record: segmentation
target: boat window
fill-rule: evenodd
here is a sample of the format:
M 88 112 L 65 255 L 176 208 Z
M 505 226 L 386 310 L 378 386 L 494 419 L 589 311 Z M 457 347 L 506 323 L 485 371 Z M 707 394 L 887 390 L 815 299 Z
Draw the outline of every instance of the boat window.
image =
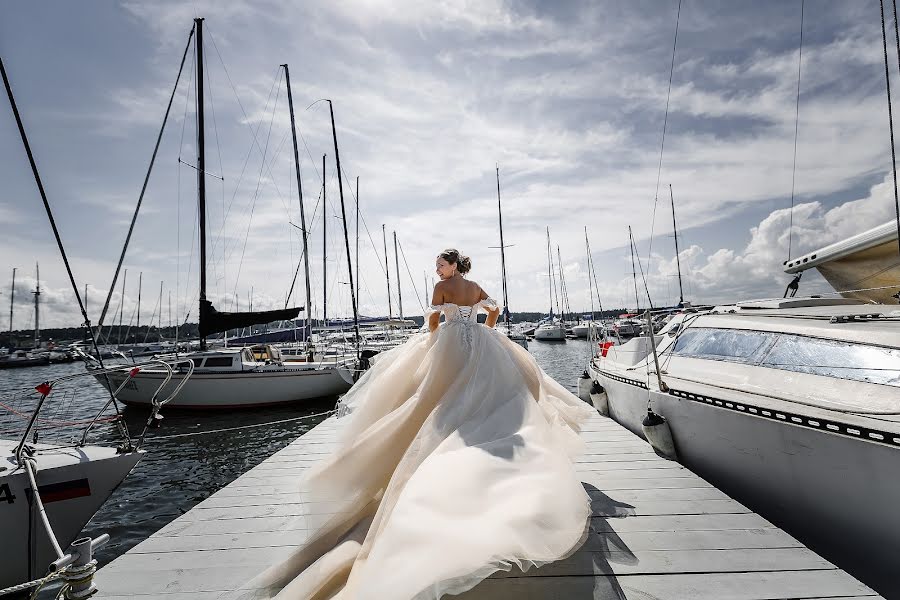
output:
M 771 345 L 777 334 L 765 332 L 730 329 L 700 328 L 688 328 L 677 339 L 672 351 L 674 355 L 719 360 L 723 360 L 755 364 L 761 359 L 763 354 Z
M 762 362 L 762 366 L 817 375 L 900 387 L 900 350 L 833 340 L 828 340 L 791 335 L 782 335 Z
M 232 367 L 232 357 L 228 356 L 224 356 L 222 357 L 209 357 L 205 359 L 204 367 Z

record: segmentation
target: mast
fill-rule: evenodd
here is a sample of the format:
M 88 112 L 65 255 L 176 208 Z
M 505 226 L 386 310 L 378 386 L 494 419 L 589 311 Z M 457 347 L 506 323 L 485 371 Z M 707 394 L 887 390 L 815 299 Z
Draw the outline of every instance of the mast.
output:
M 429 305 L 430 301 L 427 295 L 428 281 L 427 276 L 427 272 L 423 269 L 423 292 L 425 303 L 425 305 Z
M 386 235 L 385 224 L 382 225 L 383 231 L 383 241 L 385 256 L 385 269 L 387 284 L 388 310 L 389 308 L 389 319 L 393 319 L 392 306 L 391 294 L 390 281 L 389 268 L 388 257 L 388 252 L 386 242 Z
M 591 323 L 589 324 L 588 339 L 592 341 L 595 331 L 595 313 L 594 308 L 593 285 L 591 278 L 592 264 L 590 248 L 586 226 L 584 227 L 587 262 L 587 272 L 589 284 L 589 295 L 591 311 Z M 593 344 L 591 344 L 591 348 L 593 348 Z M 593 350 L 590 351 L 593 355 Z
M 84 290 L 84 300 L 85 312 L 89 312 L 88 301 L 88 285 L 90 284 L 85 283 Z M 103 332 L 98 332 L 98 337 Z
M 640 308 L 640 304 L 638 292 L 637 288 L 636 275 L 635 264 L 634 247 L 634 243 L 631 226 L 628 226 L 630 243 L 631 254 L 632 270 L 636 303 L 636 312 L 639 312 Z
M 13 327 L 13 314 L 14 306 L 15 284 L 15 277 L 17 269 L 13 267 L 12 282 L 10 300 L 9 334 L 10 342 L 9 349 L 12 350 L 14 346 Z
M 203 83 L 204 79 L 203 44 L 203 18 L 194 19 L 196 30 L 196 38 L 195 42 L 197 75 L 196 80 L 197 140 L 198 206 L 199 210 L 200 282 L 199 300 L 202 316 L 207 299 L 206 288 L 206 208 L 205 185 L 205 148 Z M 200 350 L 204 352 L 207 348 L 206 337 L 201 335 L 200 344 Z
M 400 282 L 399 259 L 397 248 L 397 241 L 396 230 L 393 233 L 395 256 L 395 268 L 397 275 L 398 306 L 399 317 L 401 321 L 403 320 L 402 295 L 402 287 Z
M 158 318 L 158 325 L 157 329 L 158 335 L 158 340 L 161 339 L 161 331 L 162 327 L 161 323 L 162 319 L 161 317 L 162 313 L 162 307 L 163 285 L 164 281 L 160 281 L 160 288 L 158 302 L 159 309 Z M 149 328 L 148 333 L 149 335 Z
M 327 214 L 326 191 L 326 155 L 323 153 L 322 162 L 322 195 L 323 217 L 323 235 L 322 240 L 323 246 L 323 319 L 322 323 L 323 327 L 327 327 Z
M 553 293 L 551 255 L 550 243 L 549 230 L 549 226 L 546 229 L 547 238 L 548 260 L 548 278 L 549 300 L 550 310 L 549 308 L 549 313 L 552 322 L 553 310 Z
M 554 297 L 557 310 L 557 316 L 561 318 L 563 317 L 559 299 L 559 289 L 552 267 L 552 250 L 548 236 L 548 253 L 550 269 L 551 289 L 553 295 L 551 298 L 551 307 L 553 302 Z
M 288 64 L 283 64 L 285 75 L 290 115 L 296 177 L 299 199 L 301 223 L 301 231 L 303 243 L 303 251 L 306 295 L 305 313 L 306 331 L 306 343 L 310 344 L 312 326 L 311 319 L 311 294 L 308 244 L 303 197 L 301 177 L 299 163 L 299 155 L 295 124 L 294 111 Z
M 136 330 L 138 330 L 140 326 L 140 311 L 141 303 L 142 281 L 142 272 L 139 272 L 139 281 L 138 296 L 137 313 L 137 317 Z M 135 335 L 135 339 L 137 339 L 137 332 Z
M 502 286 L 503 300 L 503 313 L 504 319 L 507 329 L 507 333 L 510 333 L 511 328 L 509 315 L 508 304 L 507 281 L 505 259 L 505 251 L 502 220 L 502 211 L 500 191 L 499 169 L 499 165 L 496 165 L 496 176 L 498 204 L 498 214 L 500 237 L 501 265 Z
M 359 287 L 360 283 L 359 270 L 359 228 L 360 212 L 359 189 L 359 175 L 356 178 L 356 212 L 355 229 L 356 227 L 355 236 L 355 249 L 356 293 L 356 297 L 359 298 Z
M 125 289 L 125 285 L 127 278 L 127 269 L 125 269 L 123 274 L 122 287 L 120 306 L 119 326 L 117 334 L 117 345 L 122 344 L 121 339 L 124 305 Z
M 565 320 L 565 313 L 568 311 L 571 315 L 571 309 L 568 302 L 567 290 L 563 270 L 559 245 L 557 245 L 558 258 L 559 280 L 560 297 L 562 302 L 562 312 L 564 322 Z
M 356 294 L 354 281 L 353 266 L 351 260 L 351 256 L 342 184 L 342 169 L 341 169 L 332 102 L 328 100 L 329 106 L 332 128 L 339 188 L 339 192 L 341 208 L 347 264 L 354 321 L 354 329 L 356 340 L 357 359 L 359 359 L 360 338 Z
M 679 295 L 679 304 L 684 305 L 684 298 L 682 282 L 682 277 L 680 265 L 680 255 L 678 243 L 677 227 L 676 223 L 674 201 L 672 190 L 672 186 L 670 183 L 670 196 L 672 211 L 673 229 L 674 233 L 677 269 L 678 269 Z
M 41 294 L 40 287 L 39 266 L 36 262 L 36 288 L 34 292 L 35 323 L 34 336 L 34 346 L 36 349 L 39 345 L 40 339 L 39 312 L 39 298 Z

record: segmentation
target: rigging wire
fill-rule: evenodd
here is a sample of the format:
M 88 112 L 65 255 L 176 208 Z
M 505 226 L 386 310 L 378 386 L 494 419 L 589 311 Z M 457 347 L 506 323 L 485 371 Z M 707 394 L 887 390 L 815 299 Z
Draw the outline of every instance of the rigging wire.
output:
M 115 289 L 116 282 L 124 260 L 144 197 L 149 182 L 171 109 L 180 81 L 187 55 L 194 33 L 194 27 L 191 27 L 174 86 L 172 90 L 149 164 L 123 247 L 106 299 L 97 324 L 98 332 L 102 329 L 103 321 L 107 313 L 108 307 Z
M 793 214 L 795 198 L 795 186 L 799 122 L 799 112 L 802 59 L 803 35 L 804 11 L 805 0 L 801 0 L 800 23 L 800 36 L 798 62 L 797 91 L 796 95 L 795 118 L 795 130 L 793 152 L 793 162 L 790 203 L 789 238 L 788 255 L 787 259 L 789 262 L 791 258 L 793 223 Z
M 259 191 L 262 181 L 263 171 L 265 167 L 267 154 L 271 137 L 271 133 L 277 107 L 278 99 L 280 96 L 280 87 L 279 87 L 273 104 L 272 115 L 268 130 L 256 188 L 251 205 L 249 215 L 247 221 L 247 227 L 243 244 L 234 287 L 235 293 L 237 289 L 250 231 L 256 203 L 259 197 Z M 280 81 L 281 77 L 281 70 L 279 67 L 276 82 Z
M 663 129 L 661 139 L 660 152 L 658 164 L 658 171 L 651 223 L 651 227 L 648 250 L 648 271 L 649 273 L 652 257 L 652 249 L 653 237 L 655 226 L 655 219 L 658 202 L 658 193 L 661 177 L 661 170 L 663 158 L 665 138 L 666 134 L 671 91 L 674 71 L 674 67 L 677 45 L 677 39 L 680 20 L 681 4 L 681 0 L 679 0 L 678 4 L 671 62 L 666 103 L 664 117 Z
M 889 78 L 887 64 L 886 37 L 884 30 L 884 17 L 883 0 L 881 0 L 882 27 L 885 51 L 886 77 L 888 96 L 888 101 L 890 124 L 892 159 L 892 166 L 896 217 L 896 221 L 898 236 L 898 250 L 900 250 L 900 199 L 898 199 L 898 191 L 897 176 L 892 117 L 891 112 Z M 898 55 L 898 68 L 900 68 L 900 31 L 898 27 L 896 0 L 893 0 L 893 12 L 895 33 Z
M 411 282 L 413 286 L 417 300 L 424 313 L 425 308 L 421 300 L 415 281 L 413 277 L 403 250 L 402 245 L 398 239 L 398 246 L 409 276 Z M 398 287 L 399 285 L 399 279 L 398 281 Z

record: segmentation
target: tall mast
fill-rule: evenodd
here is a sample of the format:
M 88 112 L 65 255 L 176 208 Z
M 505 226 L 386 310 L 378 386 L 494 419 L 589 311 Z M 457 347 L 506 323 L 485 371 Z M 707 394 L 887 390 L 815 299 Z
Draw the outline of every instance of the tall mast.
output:
M 507 282 L 505 259 L 505 251 L 502 220 L 502 212 L 500 190 L 499 169 L 499 165 L 496 165 L 496 176 L 498 204 L 498 214 L 500 237 L 501 265 L 502 286 L 503 300 L 503 311 L 504 321 L 507 327 L 508 334 L 511 328 L 510 323 L 508 305 Z
M 197 151 L 198 195 L 200 263 L 200 285 L 199 298 L 201 319 L 207 298 L 206 290 L 206 217 L 205 176 L 205 149 L 203 80 L 204 82 L 203 39 L 203 18 L 194 19 L 196 30 L 196 41 L 195 39 L 197 74 L 196 80 L 197 126 Z M 207 348 L 206 337 L 202 336 L 200 340 L 200 350 L 204 352 Z
M 39 312 L 39 298 L 41 294 L 40 287 L 39 266 L 36 262 L 36 288 L 34 292 L 35 323 L 34 336 L 34 346 L 36 349 L 39 345 L 40 339 Z
M 360 211 L 359 188 L 359 175 L 356 178 L 356 212 L 355 229 L 356 227 L 355 236 L 355 254 L 356 294 L 357 300 L 359 297 L 359 287 L 360 283 L 359 270 L 359 231 Z
M 672 190 L 672 186 L 670 183 L 670 196 L 672 211 L 673 229 L 674 233 L 676 256 L 676 260 L 678 272 L 679 292 L 679 301 L 680 305 L 684 305 L 684 298 L 682 282 L 682 278 L 680 264 L 680 255 L 678 243 L 677 227 L 676 223 L 674 201 Z
M 395 268 L 397 276 L 398 306 L 399 317 L 401 321 L 403 320 L 402 295 L 402 287 L 400 281 L 401 281 L 399 267 L 399 257 L 397 248 L 398 248 L 396 232 L 395 230 L 393 233 L 395 256 Z
M 322 162 L 322 195 L 323 217 L 323 238 L 322 236 L 323 249 L 323 318 L 322 323 L 323 327 L 327 327 L 327 221 L 326 182 L 326 155 L 323 153 Z
M 121 338 L 123 319 L 124 305 L 125 289 L 125 285 L 127 278 L 127 269 L 124 270 L 122 285 L 122 290 L 121 294 L 120 307 L 119 326 L 117 334 L 117 345 L 121 345 Z
M 628 226 L 629 234 L 631 254 L 632 270 L 636 303 L 636 311 L 639 312 L 640 308 L 640 304 L 638 292 L 637 288 L 636 275 L 635 264 L 634 247 L 634 243 L 631 226 Z
M 158 339 L 161 339 L 162 321 L 162 307 L 163 285 L 164 281 L 160 281 L 160 288 L 158 302 L 159 309 L 158 318 L 158 325 L 157 329 L 158 335 Z M 149 328 L 148 331 L 149 334 Z
M 552 250 L 548 236 L 548 252 L 550 268 L 551 289 L 553 296 L 551 299 L 552 304 L 554 297 L 557 311 L 557 317 L 563 317 L 559 299 L 559 287 L 556 281 L 556 278 L 553 272 L 552 257 Z
M 589 295 L 591 311 L 591 323 L 589 324 L 588 337 L 592 341 L 595 331 L 595 320 L 596 320 L 594 307 L 593 286 L 591 279 L 592 264 L 590 247 L 589 243 L 586 226 L 584 228 L 586 248 L 587 264 L 587 274 L 589 282 Z
M 428 281 L 427 276 L 427 272 L 423 270 L 423 292 L 425 303 L 425 305 L 429 305 L 430 301 L 427 295 Z
M 12 350 L 14 346 L 13 327 L 13 316 L 14 304 L 15 286 L 15 282 L 16 268 L 13 268 L 12 281 L 10 300 L 10 307 L 9 330 L 9 336 L 10 340 L 9 349 Z
M 357 359 L 359 358 L 360 338 L 356 293 L 354 281 L 353 265 L 351 261 L 351 256 L 342 184 L 342 169 L 341 169 L 332 101 L 328 100 L 329 105 L 332 128 L 339 188 L 339 192 L 341 207 L 341 215 L 343 224 L 344 238 L 351 297 L 351 301 L 354 321 L 354 328 L 356 339 Z
M 547 238 L 548 260 L 548 279 L 549 301 L 550 308 L 549 313 L 552 321 L 553 309 L 553 295 L 552 272 L 552 266 L 550 261 L 551 257 L 551 252 L 549 232 L 549 226 L 546 229 Z
M 301 178 L 299 163 L 299 155 L 295 124 L 294 111 L 288 64 L 283 64 L 285 75 L 291 123 L 291 130 L 293 143 L 294 159 L 300 210 L 305 280 L 306 300 L 305 308 L 306 336 L 307 343 L 309 343 L 312 329 L 311 314 L 311 294 L 308 244 Z
M 571 309 L 568 303 L 567 290 L 563 270 L 559 245 L 557 245 L 558 258 L 559 280 L 560 297 L 562 302 L 562 308 L 563 320 L 565 320 L 565 314 L 567 311 L 571 314 Z
M 136 330 L 138 330 L 140 326 L 140 312 L 141 304 L 142 282 L 142 272 L 139 272 L 139 283 L 138 294 L 137 313 L 137 317 Z M 136 332 L 135 339 L 136 339 L 137 334 Z
M 387 292 L 389 315 L 389 319 L 393 319 L 391 294 L 390 281 L 388 257 L 388 252 L 386 242 L 386 235 L 385 224 L 382 225 L 383 231 L 383 241 L 385 256 L 385 269 L 387 285 Z

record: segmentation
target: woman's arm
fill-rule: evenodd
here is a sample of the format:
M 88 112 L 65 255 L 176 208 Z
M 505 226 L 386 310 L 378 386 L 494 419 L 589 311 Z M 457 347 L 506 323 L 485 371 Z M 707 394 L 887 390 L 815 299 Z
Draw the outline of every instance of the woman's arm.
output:
M 428 314 L 428 323 L 429 331 L 433 333 L 439 325 L 440 319 L 440 311 L 434 310 Z M 438 306 L 443 304 L 443 293 L 440 287 L 441 283 L 440 282 L 435 285 L 431 302 L 431 306 Z

